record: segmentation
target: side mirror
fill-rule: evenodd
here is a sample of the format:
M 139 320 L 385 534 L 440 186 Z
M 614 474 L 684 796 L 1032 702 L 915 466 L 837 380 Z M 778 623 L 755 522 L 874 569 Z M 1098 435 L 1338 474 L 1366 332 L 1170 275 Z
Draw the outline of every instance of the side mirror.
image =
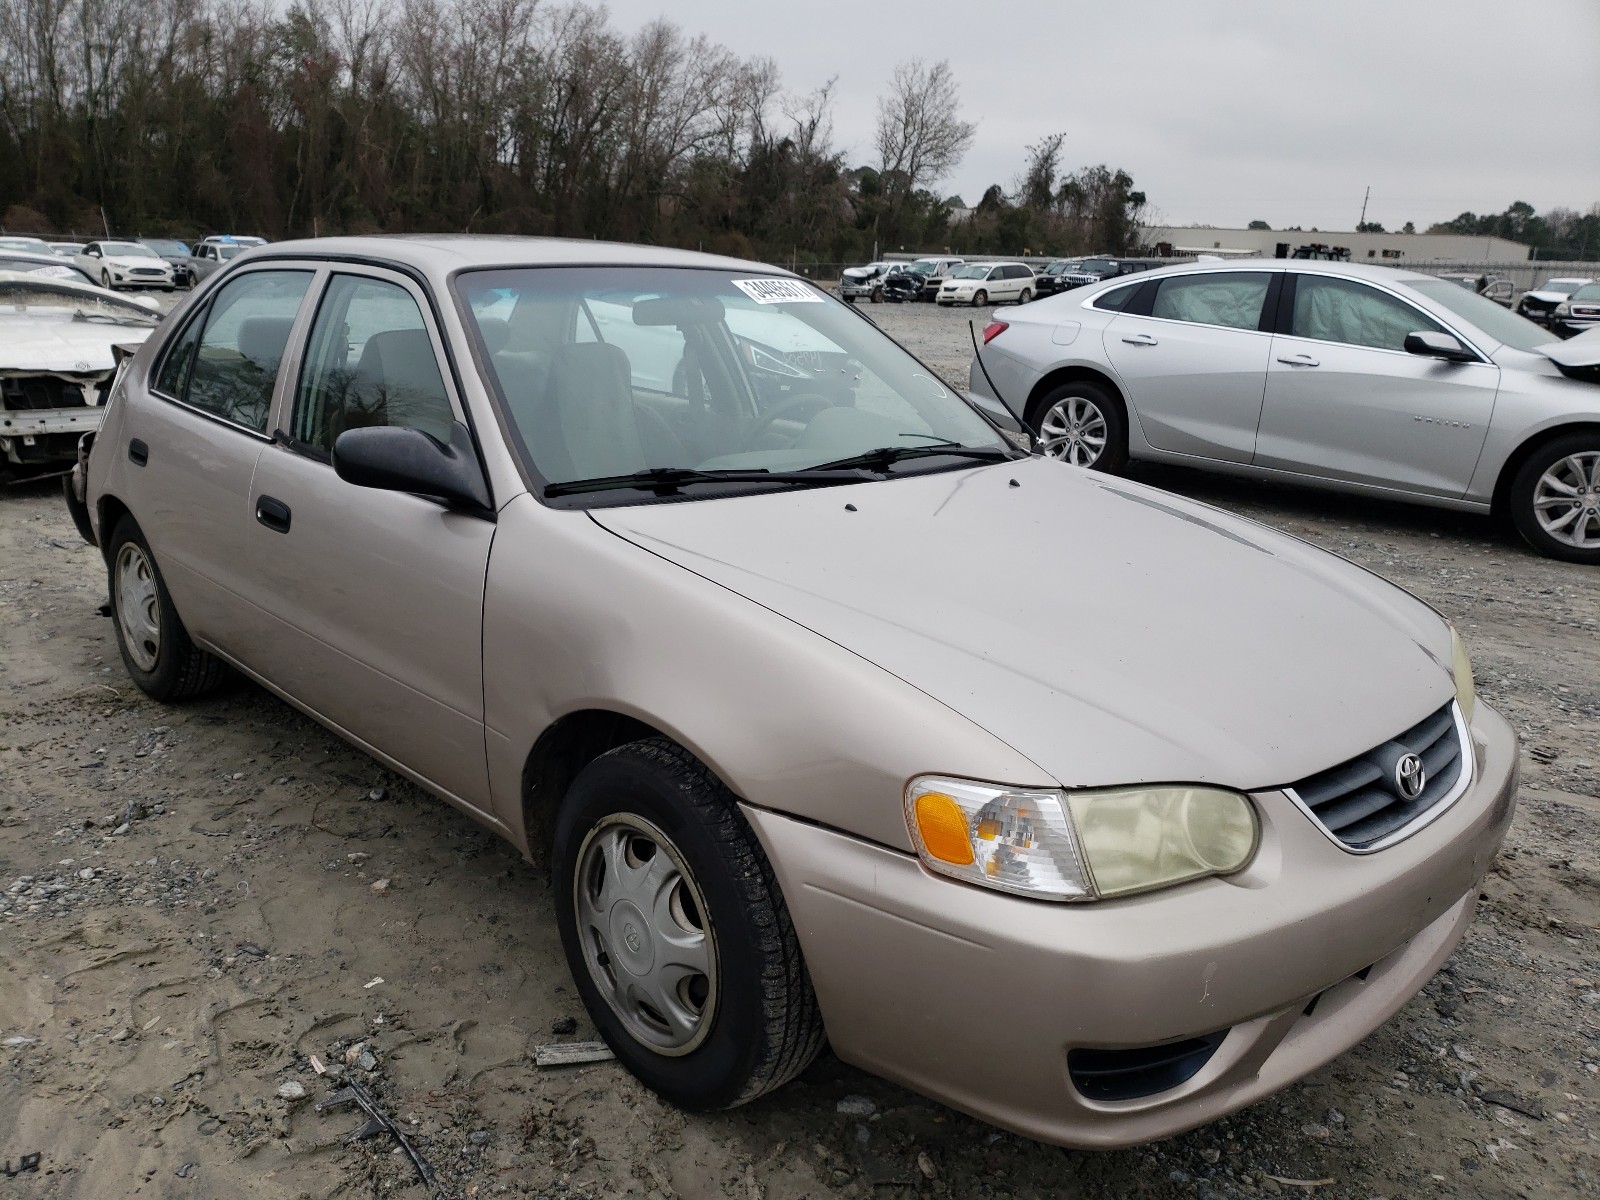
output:
M 1402 348 L 1408 353 L 1456 362 L 1473 362 L 1478 360 L 1476 354 L 1469 350 L 1454 336 L 1446 333 L 1430 331 L 1419 331 L 1406 334 Z
M 448 447 L 421 430 L 398 426 L 380 426 L 345 430 L 334 442 L 331 462 L 338 477 L 356 486 L 408 492 L 440 500 L 452 506 L 491 511 L 491 500 L 466 426 L 455 421 Z

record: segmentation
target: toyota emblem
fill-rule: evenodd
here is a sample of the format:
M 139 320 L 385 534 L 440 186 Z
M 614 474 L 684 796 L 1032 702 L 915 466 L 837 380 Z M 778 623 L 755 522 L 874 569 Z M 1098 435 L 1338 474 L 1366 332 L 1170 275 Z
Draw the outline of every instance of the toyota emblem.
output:
M 1405 800 L 1414 800 L 1422 794 L 1427 782 L 1427 770 L 1422 760 L 1417 754 L 1409 753 L 1402 756 L 1396 764 L 1394 771 L 1394 783 L 1397 791 Z

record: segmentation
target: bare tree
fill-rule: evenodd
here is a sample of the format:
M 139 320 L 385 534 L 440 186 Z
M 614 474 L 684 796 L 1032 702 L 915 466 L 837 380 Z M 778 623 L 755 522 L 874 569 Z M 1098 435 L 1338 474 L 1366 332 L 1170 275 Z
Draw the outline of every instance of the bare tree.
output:
M 888 95 L 879 98 L 876 143 L 880 166 L 890 193 L 908 194 L 920 187 L 928 187 L 953 172 L 974 140 L 976 126 L 960 118 L 959 88 L 947 59 L 928 67 L 921 59 L 913 59 L 896 66 Z

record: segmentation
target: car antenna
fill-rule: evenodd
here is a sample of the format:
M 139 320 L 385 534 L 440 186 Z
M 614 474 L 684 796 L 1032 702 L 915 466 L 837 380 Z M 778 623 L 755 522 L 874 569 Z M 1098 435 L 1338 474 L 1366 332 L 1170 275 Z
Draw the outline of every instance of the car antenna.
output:
M 975 320 L 969 319 L 969 335 L 972 341 L 975 358 L 995 398 L 1010 411 L 1015 412 L 1010 405 L 1006 403 L 993 382 L 982 359 L 976 329 Z M 1037 441 L 1037 433 L 1029 428 L 1024 420 L 1018 422 L 1033 435 Z

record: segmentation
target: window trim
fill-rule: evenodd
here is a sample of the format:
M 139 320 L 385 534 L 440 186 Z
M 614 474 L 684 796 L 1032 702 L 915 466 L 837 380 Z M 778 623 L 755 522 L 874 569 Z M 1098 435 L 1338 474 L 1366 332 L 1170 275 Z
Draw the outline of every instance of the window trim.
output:
M 1300 277 L 1312 277 L 1334 280 L 1375 290 L 1423 316 L 1459 341 L 1477 356 L 1477 362 L 1456 362 L 1457 366 L 1492 364 L 1492 359 L 1471 339 L 1462 334 L 1456 326 L 1422 307 L 1409 298 L 1380 283 L 1367 279 L 1315 270 L 1299 271 L 1285 270 L 1286 279 L 1279 303 L 1278 336 L 1317 344 L 1380 352 L 1415 360 L 1428 358 L 1405 351 L 1319 338 L 1293 333 L 1293 311 Z
M 315 301 L 297 317 L 285 355 L 284 366 L 293 368 L 287 378 L 281 366 L 279 380 L 282 396 L 275 396 L 269 420 L 272 431 L 267 440 L 332 469 L 331 451 L 297 440 L 292 433 L 293 419 L 299 402 L 301 381 L 309 355 L 309 336 L 336 275 L 373 279 L 399 287 L 413 300 L 427 332 L 454 421 L 474 430 L 451 363 L 429 296 L 406 272 L 372 263 L 340 260 L 320 263 L 319 275 L 307 297 Z M 488 474 L 473 434 L 479 470 L 492 497 Z
M 264 269 L 281 271 L 296 270 L 310 273 L 312 277 L 293 320 L 268 407 L 267 429 L 272 430 L 284 379 L 284 367 L 294 349 L 306 308 L 306 300 L 318 291 L 318 264 L 281 262 L 277 264 L 255 264 L 237 271 L 211 277 L 219 282 L 211 286 L 198 298 L 193 310 L 185 315 L 176 332 L 164 342 L 144 380 L 145 390 L 150 396 L 200 416 L 265 443 L 275 441 L 273 433 L 254 429 L 159 389 L 157 385 L 162 367 L 177 344 L 196 322 L 202 322 L 200 337 L 204 336 L 204 322 L 209 320 L 216 296 L 224 286 L 243 275 L 257 273 Z M 184 391 L 186 396 L 193 366 L 192 362 L 184 380 Z

